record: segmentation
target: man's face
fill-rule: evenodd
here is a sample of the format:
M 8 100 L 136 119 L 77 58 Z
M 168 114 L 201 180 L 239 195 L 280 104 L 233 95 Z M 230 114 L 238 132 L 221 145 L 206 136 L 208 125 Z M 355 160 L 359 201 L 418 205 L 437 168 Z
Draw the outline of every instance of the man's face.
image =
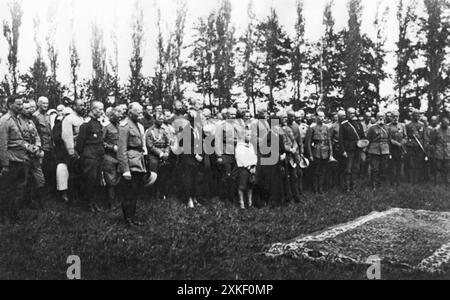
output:
M 101 103 L 95 103 L 92 105 L 94 105 L 92 109 L 92 114 L 94 118 L 99 119 L 104 113 L 104 105 Z
M 372 119 L 372 115 L 370 113 L 366 113 L 364 117 L 364 119 L 367 123 L 368 122 Z
M 27 103 L 23 104 L 23 109 L 21 110 L 21 114 L 26 117 L 29 118 L 31 118 L 33 114 L 32 110 L 32 105 L 30 103 Z
M 229 110 L 228 115 L 228 117 L 231 121 L 232 120 L 236 119 L 237 115 L 237 112 L 234 110 Z
M 430 124 L 433 128 L 437 127 L 439 121 L 437 117 L 432 117 L 430 120 Z
M 86 114 L 85 113 L 85 108 L 86 110 L 85 103 L 83 100 L 77 100 L 74 105 L 74 110 L 77 114 L 82 115 Z
M 135 122 L 136 122 L 142 119 L 143 117 L 143 110 L 142 106 L 134 106 L 133 109 L 130 110 L 129 114 L 131 119 Z
M 246 112 L 244 115 L 244 121 L 248 121 L 251 120 L 251 113 L 250 112 Z
M 15 102 L 10 105 L 10 108 L 12 112 L 16 114 L 16 115 L 21 113 L 23 109 L 23 100 L 21 99 L 16 99 Z
M 44 112 L 48 111 L 49 106 L 49 102 L 48 99 L 41 99 L 39 103 L 40 103 L 40 107 L 39 105 L 40 110 L 44 111 Z
M 388 123 L 392 122 L 393 117 L 392 113 L 387 113 L 386 116 L 386 123 Z
M 33 101 L 29 103 L 29 110 L 31 113 L 32 116 L 37 110 L 37 107 L 36 102 Z
M 323 123 L 325 120 L 325 114 L 323 112 L 319 112 L 317 115 L 317 120 L 318 124 L 323 124 Z
M 159 105 L 155 107 L 155 111 L 156 113 L 161 114 L 163 113 L 163 109 L 162 105 Z
M 347 118 L 352 121 L 356 119 L 356 110 L 354 109 L 349 109 L 347 112 Z
M 421 114 L 416 112 L 415 114 L 414 112 L 412 116 L 414 121 L 418 122 L 420 120 L 421 116 Z
M 153 115 L 153 107 L 151 106 L 147 106 L 146 109 L 146 114 L 149 116 Z
M 378 124 L 383 125 L 385 124 L 385 116 L 383 115 L 379 115 L 378 117 L 377 115 L 377 120 Z
M 392 121 L 394 124 L 398 124 L 399 120 L 399 115 L 397 114 L 393 114 L 392 117 Z

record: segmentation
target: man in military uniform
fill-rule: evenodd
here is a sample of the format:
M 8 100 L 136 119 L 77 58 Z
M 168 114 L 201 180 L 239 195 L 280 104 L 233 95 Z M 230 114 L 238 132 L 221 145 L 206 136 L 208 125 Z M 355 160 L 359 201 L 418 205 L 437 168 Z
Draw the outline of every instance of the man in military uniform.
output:
M 369 160 L 372 168 L 371 179 L 372 188 L 375 189 L 376 187 L 381 185 L 382 180 L 386 179 L 386 173 L 389 160 L 390 156 L 390 144 L 391 138 L 388 130 L 385 124 L 385 115 L 381 113 L 377 113 L 377 122 L 375 126 L 370 127 L 367 134 L 367 138 L 370 142 L 368 151 L 370 158 Z
M 144 157 L 146 153 L 145 138 L 145 134 L 143 126 L 138 122 L 143 116 L 143 107 L 138 103 L 131 103 L 128 110 L 128 117 L 120 123 L 119 130 L 119 138 L 117 158 L 118 158 L 122 175 L 125 181 L 124 194 L 122 201 L 122 208 L 126 224 L 129 226 L 133 225 L 140 226 L 144 224 L 136 219 L 136 207 L 139 194 L 143 187 L 146 170 Z
M 301 201 L 300 197 L 299 180 L 299 171 L 300 155 L 298 143 L 300 139 L 300 135 L 299 131 L 295 134 L 289 125 L 289 118 L 287 112 L 282 111 L 279 116 L 281 124 L 282 136 L 286 153 L 285 168 L 286 168 L 285 189 L 287 200 L 288 202 L 294 200 L 297 204 Z
M 332 185 L 337 186 L 341 186 L 342 182 L 342 174 L 345 168 L 345 160 L 342 155 L 342 151 L 340 151 L 339 136 L 339 132 L 342 122 L 344 122 L 346 118 L 346 114 L 344 110 L 340 110 L 336 115 L 337 119 L 331 126 L 331 136 L 333 152 L 333 157 L 339 162 L 334 166 L 332 168 L 331 173 L 331 177 Z
M 426 169 L 427 175 L 429 178 L 436 179 L 437 174 L 438 170 L 437 160 L 435 156 L 435 146 L 431 144 L 431 135 L 432 137 L 434 131 L 437 130 L 439 123 L 439 117 L 433 115 L 430 119 L 429 125 L 427 130 L 426 139 L 426 144 L 425 149 L 428 155 L 429 160 L 426 163 Z
M 242 132 L 236 119 L 237 115 L 237 110 L 234 108 L 230 108 L 227 113 L 226 120 L 217 128 L 216 133 L 215 143 L 217 158 L 217 162 L 221 169 L 222 185 L 222 199 L 232 203 L 236 192 L 235 183 L 232 177 L 232 172 L 236 169 L 235 148 L 239 139 L 239 133 Z
M 80 155 L 82 168 L 82 172 L 86 190 L 86 200 L 89 211 L 94 212 L 100 211 L 100 196 L 102 181 L 102 165 L 104 158 L 105 151 L 103 141 L 103 128 L 99 120 L 104 112 L 104 104 L 95 100 L 91 105 L 89 116 L 89 120 L 85 123 L 81 125 L 75 148 L 76 152 Z
M 28 158 L 28 151 L 30 150 L 23 137 L 18 125 L 18 116 L 21 112 L 23 108 L 23 98 L 16 96 L 10 96 L 7 101 L 9 111 L 0 120 L 0 157 L 1 171 L 0 176 L 2 188 L 1 187 L 2 195 L 0 198 L 2 202 L 2 209 L 1 213 L 5 213 L 12 223 L 19 222 L 19 212 L 18 205 L 23 202 L 25 197 L 27 182 L 27 166 L 26 162 Z
M 290 128 L 294 137 L 294 140 L 297 145 L 297 153 L 295 154 L 297 157 L 297 164 L 301 163 L 300 162 L 300 157 L 303 155 L 304 151 L 304 141 L 302 131 L 300 128 L 300 126 L 296 121 L 296 114 L 294 111 L 290 110 L 289 112 L 288 110 L 288 119 L 287 124 Z M 303 193 L 303 174 L 302 170 L 298 164 L 298 167 L 296 168 L 297 172 L 297 180 L 298 190 L 301 196 Z M 305 134 L 305 139 L 306 137 L 306 132 Z
M 116 208 L 117 200 L 117 187 L 119 184 L 122 177 L 119 171 L 119 162 L 117 158 L 119 135 L 119 124 L 123 117 L 123 113 L 120 108 L 116 107 L 111 111 L 110 118 L 110 124 L 103 128 L 103 138 L 105 153 L 103 164 L 103 171 L 107 192 L 109 205 L 114 209 Z
M 310 160 L 314 164 L 313 181 L 314 192 L 317 194 L 323 194 L 324 190 L 325 175 L 327 174 L 328 165 L 332 152 L 332 145 L 329 128 L 324 125 L 325 113 L 321 111 L 317 112 L 316 124 L 309 129 L 306 140 L 307 153 L 309 154 Z
M 340 150 L 345 160 L 345 176 L 344 181 L 345 191 L 350 192 L 354 187 L 354 180 L 360 171 L 362 149 L 358 148 L 358 141 L 365 138 L 364 130 L 361 123 L 358 119 L 354 108 L 349 108 L 347 111 L 347 120 L 342 123 L 339 132 L 339 138 Z
M 29 184 L 30 195 L 30 204 L 36 204 L 38 208 L 43 208 L 43 198 L 45 193 L 43 191 L 45 187 L 45 181 L 44 174 L 42 170 L 41 161 L 44 156 L 41 145 L 41 140 L 35 125 L 32 120 L 32 112 L 35 110 L 29 102 L 25 101 L 21 112 L 18 119 L 19 128 L 26 143 L 35 149 L 33 151 L 28 153 L 26 163 L 28 172 L 27 178 L 34 178 L 34 189 Z M 27 183 L 31 183 L 29 179 Z
M 448 174 L 450 170 L 450 136 L 449 117 L 445 116 L 442 119 L 440 126 L 437 127 L 436 130 L 432 131 L 430 136 L 431 140 L 430 142 L 434 149 L 434 157 L 436 160 L 436 165 L 444 183 L 448 184 L 449 181 Z M 437 184 L 437 175 L 435 175 L 434 180 L 435 184 Z
M 148 152 L 149 164 L 149 169 L 150 171 L 158 174 L 157 186 L 155 191 L 157 199 L 165 200 L 168 196 L 169 188 L 168 184 L 169 174 L 167 168 L 166 168 L 170 154 L 170 148 L 169 139 L 166 131 L 162 127 L 164 120 L 164 115 L 158 113 L 155 117 L 155 121 L 152 127 L 146 131 L 145 136 L 146 144 Z
M 51 123 L 50 116 L 47 114 L 49 106 L 49 102 L 48 98 L 44 97 L 40 97 L 38 100 L 38 109 L 33 115 L 33 120 L 35 124 L 41 140 L 42 145 L 42 149 L 44 152 L 44 157 L 42 163 L 42 167 L 45 178 L 46 184 L 49 192 L 55 191 L 56 183 L 56 171 L 55 158 L 53 150 L 54 146 L 53 144 Z
M 406 144 L 408 156 L 408 160 L 409 180 L 411 184 L 418 183 L 422 170 L 423 172 L 425 158 L 426 156 L 424 152 L 425 150 L 424 146 L 425 144 L 425 132 L 424 125 L 419 122 L 421 116 L 419 110 L 414 110 L 412 116 L 411 122 L 406 125 L 407 140 Z
M 400 114 L 397 110 L 391 113 L 392 118 L 392 122 L 386 126 L 391 140 L 390 142 L 391 162 L 391 183 L 398 185 L 404 173 L 404 161 L 407 153 L 406 152 L 405 144 L 407 136 L 405 124 L 399 122 Z

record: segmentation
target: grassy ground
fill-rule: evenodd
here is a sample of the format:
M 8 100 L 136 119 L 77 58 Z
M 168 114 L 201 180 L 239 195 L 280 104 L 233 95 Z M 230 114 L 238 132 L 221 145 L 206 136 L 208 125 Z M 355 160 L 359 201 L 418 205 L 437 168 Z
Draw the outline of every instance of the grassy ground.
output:
M 275 242 L 286 241 L 306 233 L 312 233 L 340 223 L 347 222 L 374 211 L 383 211 L 393 207 L 445 211 L 450 211 L 450 187 L 418 186 L 403 185 L 399 188 L 384 188 L 375 193 L 370 190 L 361 189 L 351 195 L 344 195 L 336 191 L 331 191 L 324 196 L 318 197 L 307 195 L 306 204 L 274 208 L 255 209 L 243 211 L 217 202 L 212 202 L 199 209 L 189 210 L 174 201 L 163 203 L 140 203 L 139 212 L 148 222 L 144 228 L 128 230 L 123 227 L 119 212 L 112 214 L 91 214 L 59 204 L 49 204 L 45 212 L 26 211 L 26 224 L 19 226 L 0 226 L 0 279 L 65 279 L 67 266 L 66 260 L 69 255 L 77 255 L 81 257 L 83 279 L 242 279 L 366 279 L 365 267 L 337 265 L 284 258 L 270 259 L 261 255 L 264 247 Z M 450 273 L 434 276 L 383 268 L 382 273 L 383 279 L 450 279 Z

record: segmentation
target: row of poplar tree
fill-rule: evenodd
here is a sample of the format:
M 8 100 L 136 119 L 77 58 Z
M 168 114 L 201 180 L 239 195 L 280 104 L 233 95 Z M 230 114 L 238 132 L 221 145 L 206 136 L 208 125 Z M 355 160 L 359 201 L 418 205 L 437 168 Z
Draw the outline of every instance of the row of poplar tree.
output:
M 48 95 L 52 105 L 59 104 L 64 94 L 69 90 L 73 93 L 73 98 L 84 97 L 91 99 L 121 103 L 146 99 L 161 102 L 169 108 L 175 99 L 183 99 L 187 84 L 194 84 L 196 92 L 203 95 L 206 104 L 222 107 L 231 104 L 237 95 L 233 94 L 237 87 L 244 93 L 250 107 L 263 98 L 273 107 L 281 100 L 286 101 L 298 107 L 312 107 L 323 105 L 330 109 L 338 107 L 358 106 L 362 108 L 373 106 L 381 101 L 380 86 L 390 76 L 394 77 L 396 93 L 395 98 L 402 108 L 411 104 L 419 108 L 422 99 L 428 99 L 430 114 L 440 111 L 450 91 L 450 62 L 448 58 L 450 43 L 450 2 L 445 0 L 396 0 L 396 6 L 383 7 L 380 0 L 373 24 L 377 37 L 371 38 L 361 31 L 363 0 L 348 0 L 347 7 L 349 18 L 347 27 L 336 31 L 333 13 L 334 1 L 330 0 L 325 7 L 323 15 L 324 32 L 320 42 L 309 42 L 305 37 L 304 0 L 296 0 L 297 17 L 294 36 L 290 36 L 280 23 L 276 10 L 272 8 L 267 18 L 256 19 L 251 0 L 248 9 L 248 25 L 243 35 L 239 37 L 231 20 L 232 6 L 229 0 L 220 0 L 220 5 L 206 17 L 196 20 L 192 43 L 186 44 L 187 0 L 178 0 L 175 23 L 170 33 L 162 33 L 161 14 L 157 7 L 157 24 L 158 30 L 156 67 L 153 76 L 142 75 L 145 31 L 143 6 L 139 0 L 135 1 L 132 23 L 132 54 L 129 60 L 130 76 L 126 82 L 119 79 L 118 41 L 115 27 L 111 36 L 113 48 L 107 53 L 103 29 L 94 23 L 92 27 L 91 47 L 93 76 L 87 79 L 79 78 L 80 59 L 74 37 L 70 45 L 71 84 L 62 85 L 56 77 L 59 59 L 55 40 L 56 24 L 52 23 L 54 11 L 50 10 L 50 24 L 46 40 L 46 50 L 44 54 L 35 32 L 35 39 L 37 52 L 35 61 L 26 74 L 20 74 L 17 67 L 20 30 L 23 13 L 21 0 L 11 0 L 9 4 L 10 18 L 3 21 L 3 34 L 9 46 L 7 60 L 8 72 L 1 81 L 0 94 L 7 95 L 14 94 L 22 87 L 30 97 Z M 385 70 L 387 56 L 385 32 L 389 9 L 396 9 L 399 34 L 395 52 L 397 63 L 394 74 L 390 75 Z M 278 99 L 274 93 L 287 87 L 291 89 L 289 99 Z M 34 27 L 39 29 L 40 19 L 34 18 Z M 424 11 L 417 11 L 418 4 L 423 4 Z M 49 65 L 45 64 L 44 55 L 48 56 Z

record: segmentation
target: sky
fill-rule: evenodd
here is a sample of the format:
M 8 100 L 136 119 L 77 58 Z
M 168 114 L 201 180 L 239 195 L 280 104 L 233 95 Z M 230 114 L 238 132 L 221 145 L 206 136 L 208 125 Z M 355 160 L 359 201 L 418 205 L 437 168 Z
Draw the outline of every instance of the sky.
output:
M 39 37 L 45 54 L 45 37 L 51 22 L 57 25 L 55 38 L 59 55 L 58 79 L 64 83 L 70 82 L 69 45 L 71 38 L 71 19 L 73 19 L 77 44 L 81 59 L 80 77 L 91 77 L 91 63 L 90 42 L 91 24 L 96 21 L 104 30 L 107 49 L 111 51 L 111 32 L 116 31 L 119 42 L 119 73 L 121 81 L 126 81 L 129 75 L 129 67 L 128 63 L 131 53 L 131 22 L 134 0 L 23 0 L 24 15 L 19 44 L 19 68 L 21 72 L 26 72 L 32 64 L 36 55 L 34 39 L 34 18 L 38 15 L 41 21 Z M 141 0 L 143 5 L 146 31 L 144 53 L 144 75 L 152 75 L 156 59 L 156 39 L 157 35 L 156 18 L 156 7 L 160 6 L 163 28 L 167 31 L 174 27 L 176 0 Z M 268 16 L 271 6 L 277 10 L 282 25 L 289 34 L 294 34 L 294 26 L 296 19 L 295 0 L 254 0 L 254 9 L 258 19 L 262 19 Z M 304 0 L 304 14 L 306 21 L 306 37 L 312 41 L 318 40 L 323 33 L 322 19 L 324 6 L 328 0 Z M 392 74 L 395 63 L 395 58 L 393 54 L 397 37 L 396 0 L 381 0 L 381 8 L 389 7 L 390 11 L 386 28 L 387 48 L 391 53 L 388 58 L 387 71 Z M 199 17 L 205 16 L 218 7 L 218 0 L 187 0 L 188 12 L 186 38 L 187 42 L 192 35 L 194 26 Z M 247 23 L 247 9 L 249 0 L 231 0 L 233 9 L 232 20 L 239 34 L 245 30 Z M 373 24 L 375 16 L 377 1 L 371 0 L 362 0 L 364 5 L 362 31 L 372 37 L 376 35 Z M 333 13 L 336 20 L 336 29 L 343 29 L 348 23 L 347 7 L 347 0 L 335 0 L 334 4 Z M 0 77 L 5 70 L 7 55 L 6 40 L 0 35 Z M 7 0 L 0 0 L 0 20 L 7 19 Z M 384 90 L 388 93 L 392 90 L 392 82 L 386 81 Z M 50 8 L 55 9 L 56 14 L 49 13 Z

